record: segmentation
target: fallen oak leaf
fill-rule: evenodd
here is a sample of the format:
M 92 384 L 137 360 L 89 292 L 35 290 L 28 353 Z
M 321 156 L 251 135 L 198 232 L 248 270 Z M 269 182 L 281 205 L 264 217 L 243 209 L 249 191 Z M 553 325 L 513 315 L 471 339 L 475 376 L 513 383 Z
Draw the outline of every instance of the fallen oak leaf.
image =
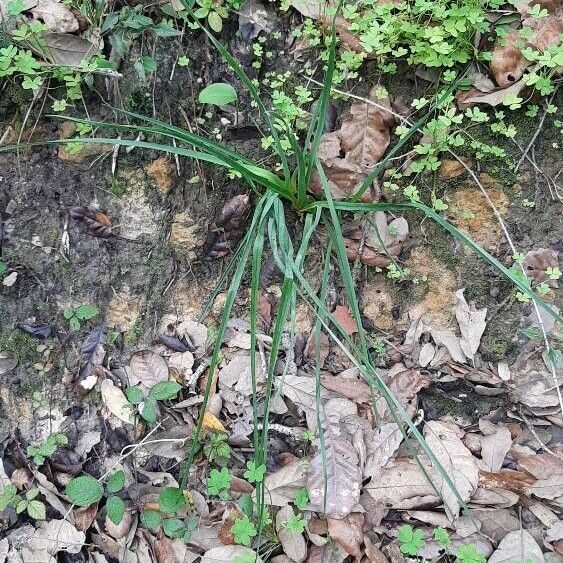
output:
M 347 306 L 337 305 L 333 313 L 333 315 L 336 320 L 342 328 L 347 334 L 352 335 L 358 332 L 358 328 L 354 319 L 351 314 L 349 309 Z

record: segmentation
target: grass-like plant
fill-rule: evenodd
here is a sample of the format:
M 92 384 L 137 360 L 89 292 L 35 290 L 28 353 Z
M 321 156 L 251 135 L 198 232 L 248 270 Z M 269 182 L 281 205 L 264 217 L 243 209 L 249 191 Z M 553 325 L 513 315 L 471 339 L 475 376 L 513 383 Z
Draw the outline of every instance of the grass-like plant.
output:
M 201 448 L 203 419 L 214 375 L 220 360 L 220 350 L 235 299 L 246 273 L 250 271 L 250 328 L 251 350 L 255 350 L 257 345 L 260 276 L 265 252 L 269 249 L 283 277 L 277 313 L 275 319 L 265 385 L 259 395 L 256 356 L 251 354 L 252 395 L 254 418 L 254 468 L 265 465 L 268 442 L 268 421 L 274 384 L 276 360 L 282 348 L 282 336 L 289 331 L 291 341 L 294 336 L 296 305 L 298 297 L 308 303 L 315 314 L 314 332 L 317 360 L 320 355 L 320 333 L 324 329 L 357 367 L 372 391 L 372 396 L 379 394 L 384 397 L 406 438 L 414 437 L 464 508 L 464 503 L 447 473 L 442 467 L 398 399 L 392 394 L 378 374 L 369 353 L 369 339 L 362 325 L 354 278 L 346 253 L 340 215 L 347 212 L 366 214 L 376 211 L 414 211 L 434 221 L 459 241 L 472 250 L 559 321 L 563 321 L 526 283 L 475 242 L 431 208 L 421 203 L 363 203 L 358 200 L 385 168 L 390 158 L 396 155 L 433 114 L 441 99 L 436 99 L 423 117 L 419 119 L 376 166 L 353 197 L 345 201 L 335 201 L 317 154 L 323 131 L 335 66 L 336 32 L 333 24 L 324 82 L 311 122 L 301 142 L 290 127 L 268 111 L 255 86 L 232 55 L 212 34 L 202 27 L 203 31 L 249 92 L 273 138 L 273 146 L 281 164 L 280 176 L 262 167 L 230 148 L 156 119 L 123 111 L 134 124 L 113 124 L 87 120 L 89 126 L 133 133 L 142 132 L 149 142 L 114 138 L 80 138 L 54 142 L 95 143 L 130 146 L 161 151 L 218 165 L 238 172 L 256 194 L 256 202 L 246 234 L 227 269 L 230 280 L 220 325 L 217 332 L 199 418 L 181 475 L 180 487 L 186 486 L 194 460 Z M 335 259 L 350 310 L 358 329 L 357 339 L 352 339 L 325 305 L 330 265 Z M 320 226 L 327 232 L 328 240 L 324 253 L 324 265 L 320 290 L 313 288 L 304 275 L 303 270 L 313 235 Z M 262 536 L 267 495 L 262 478 L 256 484 L 258 544 Z M 321 420 L 320 369 L 318 360 L 315 369 L 317 381 L 317 409 L 320 451 L 326 462 L 326 455 Z M 287 205 L 302 215 L 302 229 L 295 237 L 286 223 Z M 316 171 L 321 181 L 324 197 L 315 200 L 308 191 L 312 175 Z M 280 141 L 280 131 L 291 141 L 295 164 L 289 161 Z M 191 10 L 187 0 L 181 0 L 187 11 Z M 455 81 L 447 94 L 456 87 Z M 73 119 L 79 124 L 86 120 Z

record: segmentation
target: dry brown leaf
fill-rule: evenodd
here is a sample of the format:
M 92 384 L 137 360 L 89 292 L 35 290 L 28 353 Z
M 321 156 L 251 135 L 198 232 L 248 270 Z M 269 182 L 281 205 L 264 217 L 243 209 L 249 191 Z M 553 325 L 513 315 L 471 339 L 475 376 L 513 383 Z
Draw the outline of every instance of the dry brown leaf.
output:
M 525 84 L 523 80 L 519 80 L 510 86 L 503 88 L 498 88 L 489 92 L 482 92 L 476 88 L 465 91 L 459 91 L 456 95 L 456 102 L 459 108 L 463 110 L 478 104 L 487 104 L 494 107 L 503 103 L 507 96 L 512 94 L 517 95 L 525 88 Z
M 360 379 L 351 379 L 336 375 L 326 375 L 321 377 L 321 383 L 324 388 L 330 391 L 359 403 L 369 403 L 371 400 L 371 395 L 369 387 L 367 383 Z
M 294 501 L 296 493 L 306 485 L 306 471 L 304 465 L 301 460 L 296 460 L 286 465 L 276 472 L 269 474 L 265 477 L 264 485 L 267 491 L 267 504 L 273 506 L 284 506 Z
M 91 42 L 78 36 L 65 33 L 48 33 L 41 36 L 45 43 L 41 47 L 40 52 L 41 56 L 52 64 L 64 66 L 79 67 L 83 61 L 87 61 L 93 56 L 98 53 L 98 48 Z
M 394 122 L 388 99 L 378 99 L 375 87 L 367 98 L 373 103 L 363 102 L 353 102 L 348 114 L 338 131 L 326 133 L 322 137 L 318 152 L 319 159 L 327 177 L 332 196 L 337 200 L 346 199 L 356 192 L 369 173 L 385 153 L 390 141 L 391 134 L 390 130 Z M 361 201 L 375 202 L 380 198 L 379 188 L 374 185 L 371 190 L 366 191 L 361 197 Z M 314 195 L 321 197 L 323 193 L 322 183 L 316 172 L 312 179 L 310 189 Z
M 145 390 L 150 388 L 160 381 L 167 381 L 169 377 L 168 367 L 165 360 L 161 356 L 150 350 L 143 350 L 133 354 L 130 360 L 129 381 L 130 385 L 135 385 L 140 384 Z
M 487 489 L 502 489 L 519 494 L 523 493 L 525 488 L 535 482 L 534 478 L 520 472 L 508 469 L 502 469 L 498 472 L 494 473 L 483 471 L 479 471 L 479 485 Z
M 462 336 L 460 343 L 461 348 L 467 358 L 472 360 L 479 347 L 480 341 L 487 324 L 485 320 L 487 312 L 487 308 L 476 310 L 474 304 L 469 305 L 463 295 L 465 288 L 456 291 L 455 295 L 456 303 L 454 308 L 455 314 Z
M 98 507 L 97 503 L 84 508 L 74 509 L 75 528 L 80 531 L 84 531 L 88 530 L 96 517 L 98 511 Z
M 533 563 L 544 563 L 544 557 L 542 551 L 530 533 L 523 529 L 511 532 L 505 536 L 491 556 L 488 560 L 488 563 L 511 563 L 514 561 L 527 561 Z
M 353 513 L 342 519 L 327 518 L 328 530 L 331 537 L 345 552 L 354 557 L 360 558 L 361 554 L 361 545 L 364 538 L 363 532 L 364 514 Z
M 558 267 L 558 253 L 554 250 L 550 249 L 540 248 L 540 249 L 529 251 L 525 256 L 523 265 L 527 275 L 532 280 L 534 284 L 539 284 L 543 282 L 547 283 L 550 287 L 557 288 L 558 284 L 556 280 L 551 280 L 546 273 L 547 268 L 554 268 Z
M 491 71 L 499 87 L 506 88 L 512 85 L 521 79 L 525 70 L 530 64 L 522 54 L 520 49 L 525 46 L 525 42 L 518 31 L 513 31 L 499 43 L 496 44 L 492 52 L 490 66 Z
M 31 552 L 40 551 L 44 551 L 52 555 L 64 550 L 69 553 L 79 553 L 86 539 L 85 533 L 76 529 L 70 522 L 62 519 L 53 519 L 47 522 L 42 522 L 29 539 L 26 546 Z M 55 537 L 58 541 L 52 541 Z
M 431 375 L 415 370 L 408 369 L 402 364 L 397 364 L 389 371 L 387 385 L 392 393 L 397 397 L 404 400 L 408 400 L 415 396 L 421 389 L 429 387 L 432 381 Z
M 286 397 L 296 405 L 305 410 L 316 410 L 316 378 L 303 375 L 292 376 L 288 374 L 284 377 L 281 376 L 276 379 L 276 387 L 278 387 L 282 396 Z M 327 390 L 321 389 L 321 400 L 325 399 L 329 396 Z
M 512 444 L 512 440 L 510 430 L 505 427 L 499 427 L 491 434 L 481 438 L 481 457 L 488 471 L 495 472 L 501 469 L 504 459 Z
M 380 468 L 385 466 L 389 461 L 403 440 L 403 435 L 399 427 L 396 423 L 383 423 L 374 430 L 364 431 L 364 440 L 366 444 L 367 456 L 364 471 L 364 478 L 377 476 Z
M 69 8 L 65 5 L 57 1 L 49 0 L 38 0 L 36 5 L 31 11 L 34 19 L 42 21 L 48 28 L 49 31 L 60 33 L 71 33 L 79 31 L 79 22 Z
M 471 505 L 479 507 L 480 506 L 503 508 L 508 508 L 517 504 L 519 500 L 519 495 L 513 492 L 504 489 L 496 488 L 491 488 L 489 489 L 479 486 L 471 499 Z
M 253 561 L 257 563 L 263 563 L 262 558 L 257 555 L 255 551 L 247 547 L 236 545 L 229 545 L 225 546 L 221 546 L 210 549 L 204 554 L 201 560 L 201 563 L 233 563 L 237 558 L 250 557 L 251 555 Z
M 479 484 L 479 472 L 475 458 L 463 443 L 458 435 L 459 429 L 438 421 L 428 421 L 424 428 L 424 436 L 429 447 L 455 486 L 458 494 L 454 493 L 446 481 L 441 478 L 437 481 L 433 480 L 437 489 L 441 493 L 446 509 L 447 516 L 452 520 L 458 516 L 461 505 L 458 496 L 464 501 L 468 501 Z
M 520 529 L 520 521 L 506 509 L 473 509 L 472 512 L 475 518 L 481 522 L 481 532 L 491 539 L 496 543 L 500 542 L 509 532 L 515 531 Z
M 553 500 L 559 497 L 563 497 L 563 474 L 558 474 L 550 476 L 546 479 L 537 480 L 536 482 L 525 488 L 525 491 L 528 495 L 546 499 Z
M 306 563 L 342 563 L 348 556 L 346 552 L 338 545 L 333 543 L 329 543 L 322 546 L 311 545 L 309 551 Z
M 287 529 L 286 524 L 290 518 L 295 515 L 292 506 L 286 505 L 280 509 L 276 515 L 276 531 L 284 552 L 291 560 L 297 563 L 302 563 L 307 558 L 307 546 L 303 534 L 294 532 Z
M 307 474 L 307 487 L 312 508 L 332 518 L 342 518 L 349 514 L 359 501 L 362 477 L 362 472 L 359 466 L 359 458 L 357 452 L 343 432 L 338 417 L 333 415 L 325 418 L 323 426 L 324 434 L 325 460 L 319 448 L 319 441 L 316 440 L 316 452 L 309 464 Z
M 244 234 L 246 229 L 246 222 L 250 209 L 250 198 L 248 194 L 236 195 L 228 201 L 217 215 L 214 221 L 209 228 L 206 241 L 204 247 L 204 251 L 209 259 L 214 259 L 221 258 L 229 254 L 233 250 Z
M 395 459 L 393 464 L 381 469 L 364 488 L 374 500 L 382 503 L 387 507 L 397 509 L 429 508 L 437 505 L 441 502 L 434 489 L 426 477 L 420 470 L 416 462 L 410 459 Z M 424 467 L 434 483 L 437 478 L 437 472 L 431 467 Z
M 133 418 L 133 412 L 130 404 L 122 391 L 109 379 L 105 379 L 99 384 L 103 402 L 109 412 L 120 420 L 126 423 L 131 423 Z
M 367 535 L 364 537 L 365 551 L 365 555 L 369 561 L 365 563 L 389 563 L 388 560 L 380 549 L 374 545 Z
M 563 461 L 555 457 L 551 454 L 546 453 L 544 454 L 538 454 L 527 456 L 517 458 L 518 470 L 526 472 L 538 479 L 546 479 L 554 475 L 559 475 L 563 474 Z
M 349 308 L 346 306 L 337 305 L 333 313 L 333 315 L 336 320 L 340 325 L 345 332 L 350 335 L 354 334 L 358 332 L 358 328 L 355 321 L 350 312 Z

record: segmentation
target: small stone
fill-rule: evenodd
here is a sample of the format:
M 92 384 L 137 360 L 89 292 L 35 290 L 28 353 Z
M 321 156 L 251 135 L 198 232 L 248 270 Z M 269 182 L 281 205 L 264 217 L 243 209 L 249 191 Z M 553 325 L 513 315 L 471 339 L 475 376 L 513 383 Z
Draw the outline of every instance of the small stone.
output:
M 174 165 L 166 157 L 161 156 L 149 164 L 145 169 L 147 174 L 154 182 L 157 190 L 161 195 L 165 195 L 171 191 L 175 184 L 176 178 L 176 171 Z
M 456 178 L 460 176 L 466 172 L 466 170 L 462 163 L 457 160 L 449 159 L 443 159 L 441 163 L 439 171 L 439 175 L 440 179 L 451 179 Z M 469 166 L 468 162 L 465 164 Z
M 124 285 L 117 294 L 115 294 L 108 306 L 108 310 L 106 318 L 107 325 L 118 329 L 123 332 L 128 332 L 133 328 L 139 316 L 141 307 L 140 299 L 136 296 L 131 294 L 130 286 Z

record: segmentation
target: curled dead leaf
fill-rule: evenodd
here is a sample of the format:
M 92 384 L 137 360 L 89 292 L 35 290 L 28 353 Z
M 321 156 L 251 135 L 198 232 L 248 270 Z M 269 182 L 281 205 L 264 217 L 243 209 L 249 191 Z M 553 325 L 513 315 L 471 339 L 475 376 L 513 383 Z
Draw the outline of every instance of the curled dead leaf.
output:
M 93 236 L 100 238 L 109 238 L 113 235 L 112 228 L 112 224 L 109 217 L 92 206 L 75 206 L 70 208 L 69 215 L 74 219 L 84 224 Z
M 231 198 L 222 208 L 209 228 L 206 242 L 204 246 L 204 251 L 209 259 L 214 259 L 221 258 L 229 254 L 240 240 L 244 234 L 246 227 L 246 220 L 250 211 L 250 198 L 248 194 L 242 194 Z
M 326 175 L 333 198 L 339 200 L 352 196 L 384 154 L 390 142 L 391 130 L 394 120 L 388 99 L 378 99 L 375 87 L 369 94 L 367 101 L 352 103 L 348 114 L 343 121 L 340 129 L 334 132 L 325 133 L 322 137 L 318 152 L 319 159 Z M 361 196 L 361 201 L 372 202 L 378 201 L 381 193 L 376 183 Z M 310 191 L 319 198 L 323 196 L 323 188 L 320 178 L 316 172 L 311 180 Z

